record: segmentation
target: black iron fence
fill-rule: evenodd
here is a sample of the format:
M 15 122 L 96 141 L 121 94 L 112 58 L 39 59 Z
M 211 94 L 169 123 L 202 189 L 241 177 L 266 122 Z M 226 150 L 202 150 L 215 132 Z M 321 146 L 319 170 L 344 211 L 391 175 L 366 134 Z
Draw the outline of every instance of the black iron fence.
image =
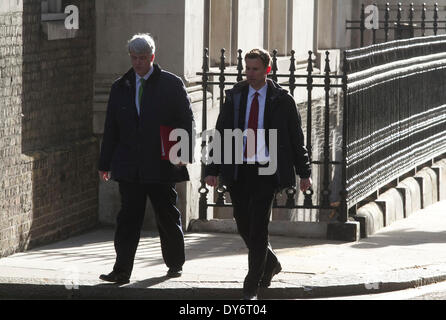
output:
M 392 6 L 387 2 L 385 6 L 372 5 L 366 6 L 362 3 L 359 20 L 346 20 L 346 26 L 347 30 L 358 30 L 360 33 L 360 45 L 362 48 L 365 44 L 365 37 L 367 33 L 371 39 L 371 43 L 366 44 L 375 44 L 379 42 L 412 38 L 418 36 L 425 36 L 430 32 L 437 36 L 441 31 L 446 30 L 446 20 L 440 19 L 440 13 L 445 13 L 439 7 L 437 3 L 430 5 L 422 4 L 421 6 L 417 6 L 412 3 L 405 5 L 401 3 Z
M 272 53 L 272 71 L 268 77 L 289 88 L 289 92 L 293 95 L 296 88 L 305 87 L 307 91 L 307 107 L 306 116 L 307 122 L 306 129 L 306 146 L 309 152 L 311 164 L 317 166 L 324 166 L 320 198 L 317 204 L 313 200 L 313 189 L 304 193 L 303 205 L 297 204 L 296 195 L 299 191 L 294 188 L 290 188 L 285 191 L 286 200 L 284 205 L 279 205 L 276 197 L 273 204 L 273 208 L 281 208 L 336 209 L 330 205 L 330 179 L 329 174 L 331 166 L 339 166 L 343 163 L 331 160 L 330 139 L 330 119 L 329 115 L 330 101 L 330 91 L 334 88 L 345 89 L 345 85 L 339 82 L 345 81 L 345 77 L 333 74 L 330 68 L 330 58 L 328 50 L 325 55 L 325 66 L 323 74 L 313 74 L 314 56 L 313 52 L 309 51 L 307 63 L 306 74 L 296 74 L 295 52 L 291 51 L 289 70 L 288 74 L 278 73 L 277 60 L 277 52 L 275 49 Z M 237 83 L 228 81 L 226 77 L 236 77 L 237 82 L 244 78 L 242 50 L 238 50 L 238 56 L 237 73 L 225 73 L 226 66 L 225 49 L 221 49 L 221 56 L 219 68 L 219 72 L 210 72 L 208 50 L 205 49 L 203 60 L 203 71 L 197 74 L 202 76 L 203 99 L 202 132 L 206 131 L 208 127 L 207 120 L 207 109 L 208 89 L 212 86 L 219 86 L 220 111 L 224 101 L 224 89 Z M 313 90 L 318 87 L 324 89 L 325 93 L 324 120 L 324 146 L 322 159 L 313 159 L 312 152 L 312 120 Z M 215 202 L 209 199 L 209 190 L 204 181 L 204 162 L 202 165 L 199 210 L 199 219 L 206 219 L 208 207 L 226 207 L 232 205 L 225 201 L 226 187 L 220 184 L 217 188 L 217 196 Z M 208 141 L 202 141 L 201 149 L 206 148 Z M 218 81 L 211 81 L 210 77 L 218 77 Z
M 344 159 L 346 159 L 345 184 L 347 208 L 352 207 L 360 201 L 383 186 L 401 176 L 412 169 L 446 152 L 446 35 L 395 41 L 345 52 L 344 63 L 344 72 L 348 75 L 344 119 Z
M 306 142 L 312 166 L 323 166 L 319 201 L 313 201 L 313 194 L 312 190 L 304 194 L 303 205 L 297 205 L 296 200 L 297 189 L 293 188 L 286 190 L 286 205 L 278 205 L 276 200 L 273 207 L 284 208 L 337 209 L 339 221 L 344 222 L 349 219 L 349 211 L 378 190 L 418 166 L 446 153 L 446 35 L 394 41 L 344 52 L 342 75 L 333 74 L 330 69 L 330 57 L 327 51 L 325 55 L 325 67 L 321 74 L 313 74 L 313 52 L 309 52 L 306 74 L 296 74 L 294 52 L 291 52 L 289 74 L 278 73 L 276 51 L 272 53 L 273 60 L 271 78 L 288 87 L 292 95 L 296 87 L 305 87 L 307 91 L 307 109 Z M 207 131 L 207 100 L 211 86 L 219 86 L 220 109 L 224 101 L 224 89 L 243 79 L 242 50 L 238 51 L 237 73 L 225 73 L 224 48 L 222 52 L 219 72 L 210 72 L 208 63 L 209 57 L 206 48 L 203 60 L 203 71 L 197 74 L 202 76 L 203 103 L 202 132 Z M 333 162 L 329 139 L 330 129 L 330 90 L 337 88 L 343 95 L 342 126 L 342 160 Z M 324 88 L 325 96 L 323 127 L 324 146 L 321 159 L 314 159 L 312 151 L 313 138 L 312 134 L 313 90 L 318 87 Z M 216 190 L 217 195 L 215 201 L 204 181 L 204 163 L 202 163 L 199 209 L 199 218 L 206 220 L 208 207 L 225 207 L 232 205 L 225 200 L 226 187 L 220 184 Z M 331 179 L 329 173 L 334 166 L 339 166 L 342 172 L 338 206 L 333 206 L 330 202 L 330 187 Z M 225 81 L 227 77 L 236 77 L 236 82 Z M 201 146 L 202 150 L 206 148 L 208 141 L 203 140 Z M 218 81 L 212 81 L 210 77 L 218 77 Z M 317 83 L 316 79 L 322 79 L 324 83 Z

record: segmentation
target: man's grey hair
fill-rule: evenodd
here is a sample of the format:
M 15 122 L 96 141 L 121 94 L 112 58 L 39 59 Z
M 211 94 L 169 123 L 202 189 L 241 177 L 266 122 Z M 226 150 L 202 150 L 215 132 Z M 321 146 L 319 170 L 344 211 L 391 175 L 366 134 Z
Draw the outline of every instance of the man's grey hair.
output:
M 155 53 L 155 43 L 153 37 L 149 34 L 135 34 L 128 42 L 128 49 L 129 53 L 142 54 L 149 53 L 150 56 Z

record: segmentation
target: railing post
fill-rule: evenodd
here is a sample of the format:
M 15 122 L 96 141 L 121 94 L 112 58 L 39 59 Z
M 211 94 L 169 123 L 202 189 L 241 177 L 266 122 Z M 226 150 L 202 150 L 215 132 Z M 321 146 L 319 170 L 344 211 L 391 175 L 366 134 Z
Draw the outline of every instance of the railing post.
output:
M 219 83 L 220 93 L 220 112 L 222 111 L 223 107 L 224 99 L 225 77 L 224 71 L 225 69 L 225 50 L 223 47 L 221 50 L 220 65 L 219 69 L 220 69 Z M 219 205 L 223 205 L 225 200 L 225 194 L 226 190 L 222 183 L 223 182 L 219 179 L 217 190 L 217 197 L 216 204 Z
M 329 143 L 329 132 L 330 128 L 329 125 L 330 109 L 329 111 L 330 103 L 330 82 L 331 84 L 330 75 L 330 68 L 329 51 L 326 51 L 325 68 L 325 102 L 324 125 L 324 172 L 323 179 L 322 202 L 322 206 L 328 208 L 330 204 L 329 195 L 330 197 L 329 182 L 329 164 L 330 160 Z
M 360 46 L 363 47 L 364 45 L 364 40 L 365 22 L 365 6 L 363 3 L 361 6 L 360 23 Z
M 278 69 L 277 64 L 277 54 L 279 52 L 275 49 L 273 50 L 272 65 L 272 77 L 270 78 L 276 82 L 278 81 L 277 74 Z
M 422 14 L 422 21 L 421 26 L 422 30 L 422 34 L 423 38 L 425 36 L 426 18 L 426 3 L 423 3 Z
M 290 71 L 289 82 L 289 86 L 291 95 L 294 95 L 295 83 L 296 82 L 294 74 L 295 70 L 296 70 L 295 65 L 295 56 L 294 58 L 295 51 L 293 50 L 291 50 L 290 66 L 289 71 Z
M 223 106 L 224 98 L 225 78 L 224 69 L 225 71 L 225 49 L 223 48 L 221 49 L 220 66 L 219 65 L 220 73 L 219 79 L 220 97 L 220 113 L 221 111 Z
M 311 165 L 312 157 L 312 97 L 313 83 L 313 79 L 312 75 L 313 69 L 312 51 L 311 50 L 307 53 L 309 54 L 307 69 L 307 92 L 308 96 L 307 103 L 307 131 L 306 144 L 308 152 L 309 159 Z M 304 192 L 304 206 L 312 206 L 312 197 L 313 191 L 309 189 L 309 192 Z
M 410 37 L 413 38 L 414 36 L 414 26 L 413 22 L 414 14 L 414 3 L 410 3 L 409 15 L 409 19 L 410 33 L 411 31 Z
M 202 78 L 203 104 L 202 115 L 202 134 L 206 131 L 207 127 L 207 90 L 209 77 L 208 76 L 209 66 L 208 62 L 209 58 L 208 50 L 206 47 L 204 50 L 202 70 L 203 73 Z M 200 178 L 201 185 L 199 191 L 200 195 L 199 202 L 199 220 L 207 220 L 207 196 L 209 191 L 204 180 L 205 176 L 205 164 L 202 158 L 201 163 L 201 180 Z M 202 137 L 201 147 L 202 155 L 206 147 L 206 140 Z
M 372 36 L 373 36 L 372 40 L 373 44 L 376 44 L 376 35 L 377 29 L 373 28 L 372 31 Z M 374 5 L 377 9 L 378 7 L 377 3 L 374 3 Z M 378 29 L 379 27 L 379 19 L 378 21 Z M 376 22 L 374 21 L 373 21 L 374 23 Z
M 388 3 L 386 3 L 385 16 L 384 31 L 385 29 L 385 42 L 387 42 L 389 37 L 389 26 L 390 8 L 390 4 Z
M 243 62 L 242 55 L 242 50 L 240 49 L 238 49 L 238 56 L 237 61 L 238 59 L 237 70 L 238 70 L 237 77 L 237 82 L 239 82 L 243 80 L 242 73 L 243 69 L 243 65 L 242 60 Z
M 434 21 L 433 25 L 434 31 L 434 35 L 436 36 L 438 32 L 438 3 L 435 3 L 434 8 Z
M 401 40 L 402 38 L 401 20 L 402 16 L 402 6 L 401 2 L 398 3 L 397 16 L 397 40 Z
M 342 119 L 343 119 L 342 130 L 342 188 L 340 192 L 340 204 L 338 213 L 339 215 L 339 220 L 342 222 L 347 222 L 348 218 L 347 195 L 347 153 L 348 117 L 348 93 L 347 62 L 347 55 L 344 50 L 343 67 L 343 76 L 342 80 L 343 96 L 343 104 Z

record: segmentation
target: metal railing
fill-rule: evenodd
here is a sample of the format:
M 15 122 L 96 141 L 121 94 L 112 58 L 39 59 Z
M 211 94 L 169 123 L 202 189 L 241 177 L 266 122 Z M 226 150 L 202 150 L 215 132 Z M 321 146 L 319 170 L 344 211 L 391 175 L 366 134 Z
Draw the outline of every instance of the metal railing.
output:
M 387 2 L 383 10 L 377 4 L 372 5 L 371 9 L 378 8 L 377 15 L 372 10 L 366 14 L 367 7 L 362 3 L 359 20 L 346 20 L 346 30 L 360 30 L 360 46 L 364 48 L 365 42 L 365 37 L 366 33 L 371 33 L 371 41 L 373 45 L 379 42 L 378 36 L 383 36 L 382 41 L 387 42 L 391 40 L 399 40 L 408 38 L 412 38 L 416 36 L 426 36 L 427 32 L 432 31 L 433 35 L 437 35 L 442 30 L 446 30 L 446 20 L 440 20 L 439 15 L 439 8 L 437 3 L 428 7 L 425 3 L 418 7 L 411 3 L 407 6 L 399 3 L 393 7 Z M 396 10 L 396 17 L 391 20 L 391 13 Z M 394 37 L 389 33 L 394 30 Z M 428 19 L 428 15 L 432 15 L 432 19 Z M 384 19 L 381 19 L 382 14 L 384 14 Z
M 388 42 L 364 48 L 346 51 L 344 59 L 344 71 L 347 75 L 347 87 L 344 109 L 344 158 L 346 162 L 345 180 L 346 204 L 347 209 L 354 206 L 380 188 L 420 165 L 445 153 L 446 145 L 446 35 L 441 35 Z
M 275 80 L 283 79 L 281 86 L 288 86 L 292 95 L 296 87 L 305 87 L 307 91 L 307 126 L 306 145 L 309 150 L 311 165 L 323 167 L 319 201 L 314 202 L 312 190 L 304 194 L 303 205 L 298 205 L 295 198 L 297 191 L 294 187 L 286 190 L 286 205 L 279 205 L 274 201 L 273 208 L 296 208 L 337 209 L 339 221 L 346 222 L 359 203 L 377 193 L 380 189 L 417 167 L 446 153 L 446 79 L 446 35 L 399 40 L 344 52 L 342 75 L 331 75 L 329 53 L 326 51 L 324 74 L 313 74 L 313 52 L 309 52 L 306 74 L 296 74 L 294 52 L 291 52 L 289 74 L 278 73 L 277 64 L 277 51 L 273 52 L 272 72 L 270 77 Z M 202 132 L 207 131 L 207 100 L 211 86 L 219 86 L 220 109 L 224 100 L 224 89 L 237 83 L 225 81 L 227 76 L 236 77 L 237 82 L 243 79 L 242 51 L 238 51 L 237 73 L 225 73 L 225 64 L 224 49 L 221 56 L 220 72 L 210 72 L 208 52 L 206 48 L 203 60 L 203 71 L 197 74 L 202 76 L 203 105 Z M 332 88 L 342 89 L 343 98 L 342 123 L 342 161 L 332 161 L 329 139 L 330 119 L 330 92 Z M 313 159 L 312 148 L 312 120 L 313 90 L 318 87 L 324 88 L 325 95 L 323 135 L 324 139 L 323 155 L 322 159 Z M 216 202 L 208 200 L 209 190 L 204 181 L 204 163 L 202 163 L 199 209 L 199 219 L 206 220 L 208 207 L 226 207 L 232 205 L 225 201 L 226 188 L 220 184 L 216 190 Z M 329 169 L 340 165 L 342 174 L 339 206 L 333 207 L 329 200 L 331 191 Z M 205 149 L 208 141 L 202 141 L 201 148 Z M 218 81 L 211 81 L 209 77 L 218 77 Z M 314 83 L 316 79 L 323 79 L 323 83 Z
M 304 193 L 303 205 L 298 205 L 296 201 L 296 188 L 289 188 L 285 191 L 286 201 L 284 205 L 279 205 L 276 197 L 273 203 L 273 208 L 337 209 L 330 204 L 330 182 L 329 172 L 330 166 L 342 165 L 342 162 L 332 160 L 329 140 L 330 130 L 330 91 L 334 88 L 345 89 L 346 77 L 332 74 L 330 67 L 330 59 L 329 52 L 325 52 L 325 66 L 323 74 L 313 74 L 314 66 L 313 52 L 309 50 L 307 63 L 306 74 L 296 74 L 296 65 L 295 52 L 291 50 L 289 73 L 278 73 L 277 60 L 277 50 L 273 50 L 272 55 L 272 71 L 269 78 L 289 88 L 289 92 L 292 96 L 296 88 L 303 87 L 307 89 L 307 105 L 306 116 L 307 120 L 306 131 L 306 146 L 309 152 L 311 165 L 324 166 L 320 199 L 316 204 L 313 200 L 313 189 Z M 201 82 L 203 94 L 202 125 L 202 132 L 207 131 L 207 100 L 209 95 L 208 90 L 212 86 L 219 86 L 220 111 L 223 105 L 225 88 L 236 83 L 226 81 L 227 77 L 236 77 L 237 82 L 241 81 L 244 77 L 242 59 L 242 50 L 238 49 L 238 56 L 237 73 L 225 73 L 226 66 L 225 49 L 221 50 L 219 72 L 210 72 L 209 67 L 209 60 L 208 49 L 204 50 L 202 71 L 196 74 L 202 76 Z M 322 159 L 313 159 L 312 152 L 312 116 L 313 94 L 314 88 L 323 88 L 325 92 L 324 119 L 324 146 Z M 209 190 L 204 181 L 204 172 L 205 164 L 202 162 L 199 208 L 199 219 L 206 220 L 208 207 L 225 207 L 233 205 L 225 201 L 226 187 L 220 184 L 216 189 L 217 195 L 215 202 L 208 200 Z M 208 142 L 203 140 L 200 148 L 205 149 Z M 211 81 L 209 77 L 218 77 L 218 81 Z M 316 79 L 323 80 L 323 84 L 317 83 Z M 346 220 L 347 216 L 343 216 L 342 220 Z

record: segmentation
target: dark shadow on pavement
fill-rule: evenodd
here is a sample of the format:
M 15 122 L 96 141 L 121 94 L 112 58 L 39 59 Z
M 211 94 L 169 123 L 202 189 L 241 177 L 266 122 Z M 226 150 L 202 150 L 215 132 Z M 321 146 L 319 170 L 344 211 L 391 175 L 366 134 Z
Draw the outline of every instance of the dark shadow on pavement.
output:
M 167 276 L 162 276 L 160 277 L 154 277 L 143 280 L 132 282 L 131 281 L 131 286 L 148 288 L 156 285 L 166 281 L 169 279 Z
M 136 281 L 132 281 L 128 284 L 122 285 L 114 283 L 105 282 L 97 284 L 96 286 L 99 287 L 123 287 L 121 286 L 130 287 L 148 288 L 164 282 L 169 279 L 167 276 L 162 276 L 160 277 L 154 277 L 143 280 Z

